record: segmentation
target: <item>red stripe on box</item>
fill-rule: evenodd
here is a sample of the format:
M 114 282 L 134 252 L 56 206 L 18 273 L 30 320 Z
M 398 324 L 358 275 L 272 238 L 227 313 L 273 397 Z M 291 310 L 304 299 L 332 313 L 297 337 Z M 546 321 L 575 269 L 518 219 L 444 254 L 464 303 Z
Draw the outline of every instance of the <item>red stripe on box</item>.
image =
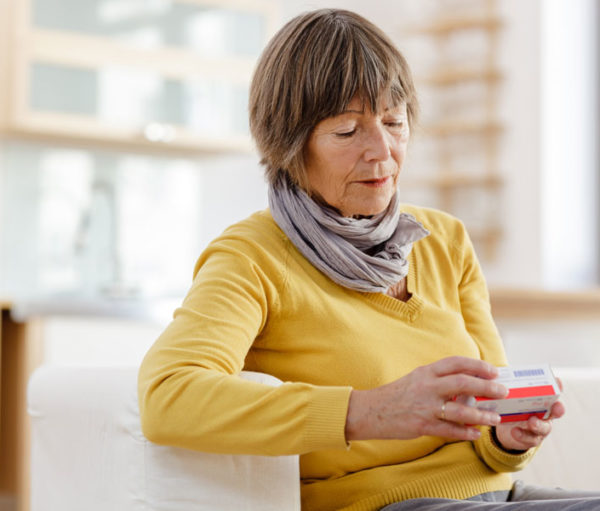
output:
M 501 423 L 510 422 L 522 421 L 526 421 L 529 417 L 534 416 L 539 417 L 537 418 L 543 419 L 546 414 L 546 411 L 539 412 L 531 412 L 525 413 L 511 414 L 501 415 Z
M 522 387 L 510 389 L 507 398 L 509 399 L 514 398 L 535 397 L 542 396 L 555 395 L 554 389 L 552 385 L 543 385 L 545 386 L 527 387 Z
M 505 399 L 518 398 L 534 397 L 556 395 L 553 385 L 543 385 L 545 386 L 526 387 L 522 387 L 510 389 L 509 393 Z M 476 397 L 476 401 L 485 401 L 492 400 L 491 398 L 481 397 Z

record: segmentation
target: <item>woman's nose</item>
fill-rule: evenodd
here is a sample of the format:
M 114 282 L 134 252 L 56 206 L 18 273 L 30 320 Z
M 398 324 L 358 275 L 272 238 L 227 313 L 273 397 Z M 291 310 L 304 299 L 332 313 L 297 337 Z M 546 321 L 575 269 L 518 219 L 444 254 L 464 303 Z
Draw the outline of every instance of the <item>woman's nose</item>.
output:
M 369 130 L 365 142 L 365 146 L 364 157 L 367 162 L 381 161 L 385 161 L 391 156 L 390 144 L 385 130 L 380 126 L 376 126 Z

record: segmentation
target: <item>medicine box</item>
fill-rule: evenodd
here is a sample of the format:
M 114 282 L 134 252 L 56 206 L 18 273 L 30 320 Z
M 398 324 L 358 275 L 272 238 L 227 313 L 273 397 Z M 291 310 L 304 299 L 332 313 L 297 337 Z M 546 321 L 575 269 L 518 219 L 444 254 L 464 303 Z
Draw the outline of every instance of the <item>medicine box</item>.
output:
M 517 366 L 509 367 L 499 367 L 499 376 L 494 380 L 507 387 L 509 391 L 508 396 L 502 399 L 492 399 L 479 397 L 475 398 L 475 406 L 482 409 L 493 410 L 500 414 L 502 422 L 521 421 L 526 420 L 531 416 L 536 416 L 540 418 L 548 418 L 553 403 L 557 401 L 560 395 L 560 388 L 548 364 L 538 365 Z

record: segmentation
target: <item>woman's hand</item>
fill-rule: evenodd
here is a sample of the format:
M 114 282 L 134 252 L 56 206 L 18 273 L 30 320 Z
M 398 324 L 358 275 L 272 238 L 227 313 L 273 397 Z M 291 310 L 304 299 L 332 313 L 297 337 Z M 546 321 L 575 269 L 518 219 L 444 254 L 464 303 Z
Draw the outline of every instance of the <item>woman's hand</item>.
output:
M 526 421 L 520 422 L 506 423 L 496 426 L 496 439 L 505 450 L 514 451 L 526 451 L 527 449 L 539 446 L 542 442 L 550 433 L 552 429 L 552 419 L 561 418 L 565 412 L 564 406 L 560 401 L 553 404 L 549 418 L 543 420 L 536 417 L 531 417 Z M 562 392 L 562 382 L 558 380 L 559 386 Z
M 432 435 L 461 440 L 476 440 L 480 434 L 479 430 L 471 425 L 498 425 L 501 419 L 497 413 L 481 410 L 451 400 L 458 395 L 474 395 L 496 399 L 505 397 L 508 391 L 503 385 L 490 381 L 499 374 L 493 365 L 480 360 L 457 356 L 443 359 L 429 365 L 420 367 L 403 377 L 389 384 L 369 390 L 360 391 L 354 390 L 351 394 L 346 424 L 346 440 L 385 439 L 410 439 L 425 435 Z

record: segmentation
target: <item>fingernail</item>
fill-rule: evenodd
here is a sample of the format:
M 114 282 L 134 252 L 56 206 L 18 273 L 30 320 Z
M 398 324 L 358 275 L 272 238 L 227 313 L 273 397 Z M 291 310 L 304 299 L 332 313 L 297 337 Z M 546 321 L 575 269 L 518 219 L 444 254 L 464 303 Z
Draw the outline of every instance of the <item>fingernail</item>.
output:
M 471 439 L 476 440 L 480 437 L 481 434 L 479 430 L 475 429 L 473 429 L 469 431 Z
M 500 384 L 496 384 L 496 385 L 495 389 L 497 393 L 503 396 L 507 396 L 508 394 L 508 390 L 504 385 Z
M 489 423 L 492 425 L 496 425 L 500 423 L 501 422 L 501 418 L 499 414 L 493 413 L 495 414 L 490 414 L 489 419 Z
M 497 367 L 491 364 L 488 364 L 488 370 L 491 375 L 496 376 L 498 375 L 498 371 Z

